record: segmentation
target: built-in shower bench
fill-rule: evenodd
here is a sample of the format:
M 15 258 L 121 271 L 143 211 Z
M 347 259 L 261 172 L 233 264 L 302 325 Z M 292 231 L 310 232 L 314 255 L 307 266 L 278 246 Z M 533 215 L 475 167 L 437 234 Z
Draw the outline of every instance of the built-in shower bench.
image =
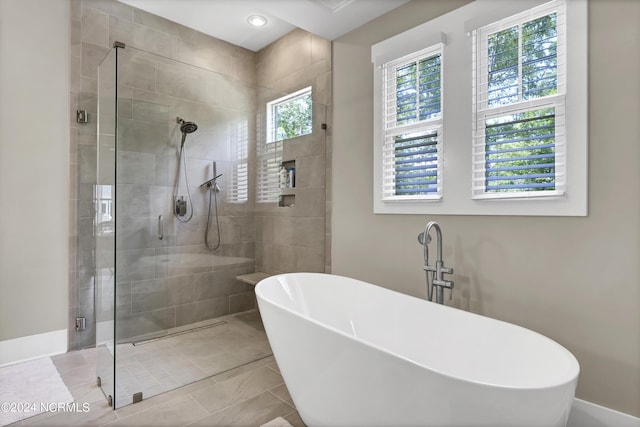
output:
M 271 276 L 272 275 L 267 273 L 261 272 L 257 272 L 253 273 L 236 276 L 236 279 L 240 281 L 248 284 L 254 286 L 260 281 L 266 278 Z

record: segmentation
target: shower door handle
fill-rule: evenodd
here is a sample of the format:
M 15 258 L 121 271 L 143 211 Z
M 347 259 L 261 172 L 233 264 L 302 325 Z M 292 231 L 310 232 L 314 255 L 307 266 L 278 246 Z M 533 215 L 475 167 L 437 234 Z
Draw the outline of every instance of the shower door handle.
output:
M 158 218 L 158 239 L 161 240 L 163 239 L 163 215 L 159 215 Z

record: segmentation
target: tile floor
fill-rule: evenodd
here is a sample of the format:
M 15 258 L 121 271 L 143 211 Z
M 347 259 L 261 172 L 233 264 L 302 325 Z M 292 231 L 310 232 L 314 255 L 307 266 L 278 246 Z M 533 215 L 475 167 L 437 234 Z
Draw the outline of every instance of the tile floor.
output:
M 116 408 L 132 403 L 133 394 L 141 391 L 146 398 L 177 388 L 268 356 L 273 355 L 257 310 L 246 312 L 222 317 L 190 325 L 191 329 L 170 330 L 168 336 L 145 341 L 117 345 Z M 99 354 L 107 356 L 100 360 L 112 363 L 112 356 L 104 345 L 98 349 Z
M 207 368 L 207 359 L 204 354 L 217 354 L 215 350 L 198 352 L 192 349 L 192 354 L 187 358 L 174 354 L 170 361 L 175 362 L 180 357 L 207 373 L 211 372 L 208 377 L 123 407 L 115 410 L 109 407 L 101 390 L 96 384 L 96 349 L 92 348 L 51 357 L 61 377 L 81 409 L 84 402 L 90 404 L 87 412 L 67 412 L 45 413 L 10 425 L 57 426 L 219 426 L 257 427 L 279 416 L 283 417 L 295 427 L 305 426 L 296 411 L 273 356 L 262 356 L 253 361 L 220 373 L 213 374 L 213 368 Z M 143 353 L 130 357 L 130 367 L 137 363 L 145 368 L 145 375 L 159 383 L 166 373 L 174 373 L 171 369 L 154 369 L 148 358 L 151 345 L 160 345 L 166 353 L 172 348 L 201 340 L 197 333 L 213 336 L 223 334 L 220 325 L 135 346 L 146 349 Z M 244 341 L 242 335 L 233 337 L 235 347 L 240 352 L 250 349 L 247 354 L 265 349 L 258 342 L 266 337 L 244 329 L 242 323 L 251 323 L 259 327 L 254 314 L 249 313 L 227 321 L 235 328 L 234 332 L 243 331 L 247 334 Z M 227 347 L 229 354 L 236 353 Z M 230 340 L 232 335 L 226 334 Z

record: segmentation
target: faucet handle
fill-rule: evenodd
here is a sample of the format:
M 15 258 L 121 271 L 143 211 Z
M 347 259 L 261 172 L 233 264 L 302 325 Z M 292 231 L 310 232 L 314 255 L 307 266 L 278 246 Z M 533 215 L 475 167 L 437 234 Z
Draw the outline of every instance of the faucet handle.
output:
M 424 267 L 424 271 L 438 272 L 437 271 L 437 267 L 435 266 L 425 265 Z
M 439 286 L 444 288 L 448 288 L 450 291 L 450 300 L 452 300 L 452 298 L 454 283 L 453 281 L 441 280 L 434 280 L 433 283 L 434 286 Z
M 441 269 L 442 273 L 451 274 L 453 274 L 453 268 L 448 268 L 443 266 L 442 268 L 441 266 Z
M 439 286 L 452 289 L 454 285 L 453 281 L 443 280 L 439 280 L 435 279 L 434 278 L 433 283 L 435 286 Z

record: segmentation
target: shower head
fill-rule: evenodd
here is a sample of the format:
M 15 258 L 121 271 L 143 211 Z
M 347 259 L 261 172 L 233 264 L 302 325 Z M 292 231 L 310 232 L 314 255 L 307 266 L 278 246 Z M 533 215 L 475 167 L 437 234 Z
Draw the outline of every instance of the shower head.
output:
M 183 121 L 180 127 L 180 131 L 185 134 L 189 134 L 195 132 L 197 129 L 197 125 L 193 122 L 187 122 Z
M 185 121 L 182 117 L 177 117 L 176 120 L 180 125 L 180 130 L 182 134 L 181 148 L 183 146 L 186 138 L 186 135 L 192 133 L 196 131 L 198 127 L 194 122 Z

